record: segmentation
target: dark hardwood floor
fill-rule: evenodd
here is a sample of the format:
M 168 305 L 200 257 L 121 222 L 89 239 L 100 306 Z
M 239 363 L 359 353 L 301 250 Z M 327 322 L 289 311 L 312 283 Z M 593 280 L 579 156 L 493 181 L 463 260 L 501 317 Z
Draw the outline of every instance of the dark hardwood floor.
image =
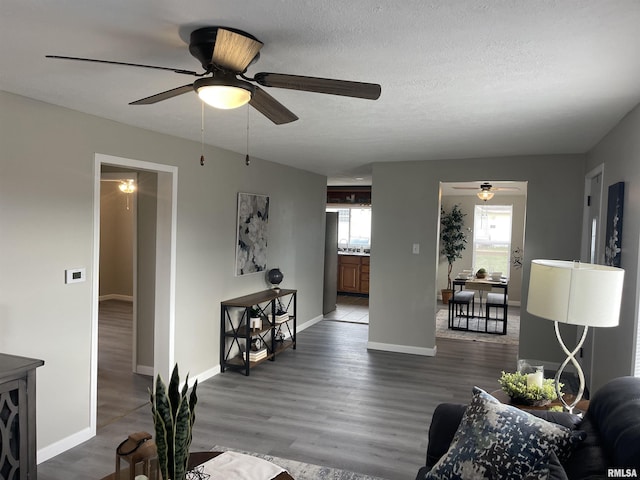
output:
M 149 398 L 148 390 L 152 385 L 153 381 L 152 376 L 148 376 L 132 373 L 132 302 L 109 300 L 99 304 L 98 391 L 98 409 L 97 428 L 99 429 L 120 418 L 147 403 Z
M 498 388 L 497 380 L 501 370 L 514 370 L 518 352 L 515 346 L 437 338 L 437 357 L 426 357 L 366 350 L 368 325 L 331 321 L 323 321 L 298 334 L 298 350 L 291 350 L 256 368 L 246 377 L 236 372 L 225 372 L 199 385 L 192 450 L 207 450 L 217 445 L 274 455 L 299 461 L 337 467 L 393 480 L 412 480 L 425 457 L 428 426 L 434 409 L 439 402 L 468 402 L 473 384 L 490 391 Z M 153 431 L 150 409 L 147 403 L 122 418 L 110 422 L 100 428 L 96 437 L 40 465 L 38 473 L 40 480 L 59 480 L 73 478 L 100 478 L 114 470 L 116 445 L 128 434 L 138 430 Z M 127 385 L 117 390 L 126 396 Z

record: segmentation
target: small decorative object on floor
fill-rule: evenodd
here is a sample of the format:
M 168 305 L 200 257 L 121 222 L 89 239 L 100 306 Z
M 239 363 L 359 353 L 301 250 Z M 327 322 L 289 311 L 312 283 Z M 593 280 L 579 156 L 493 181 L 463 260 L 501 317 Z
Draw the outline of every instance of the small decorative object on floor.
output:
M 164 480 L 185 480 L 192 436 L 192 430 L 195 418 L 197 379 L 188 398 L 188 374 L 184 382 L 184 387 L 179 391 L 180 382 L 177 363 L 176 363 L 168 387 L 163 381 L 159 374 L 156 380 L 155 391 L 150 391 L 150 397 L 156 436 L 159 469 Z
M 278 288 L 279 290 L 279 285 L 282 281 L 283 279 L 283 275 L 279 268 L 277 267 L 268 271 L 267 278 L 270 283 L 271 283 L 273 288 L 277 290 Z
M 544 379 L 541 371 L 526 374 L 517 372 L 513 373 L 508 373 L 503 371 L 501 376 L 498 381 L 503 391 L 510 397 L 513 404 L 520 405 L 542 406 L 547 405 L 557 398 L 554 381 L 553 379 Z

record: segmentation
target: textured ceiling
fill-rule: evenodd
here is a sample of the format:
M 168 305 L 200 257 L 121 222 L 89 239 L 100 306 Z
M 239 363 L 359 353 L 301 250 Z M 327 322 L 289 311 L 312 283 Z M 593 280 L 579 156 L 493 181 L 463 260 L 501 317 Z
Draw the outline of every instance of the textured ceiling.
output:
M 220 25 L 243 29 L 264 42 L 260 60 L 249 68 L 248 75 L 266 71 L 381 83 L 383 92 L 378 102 L 272 88 L 267 91 L 300 117 L 298 122 L 276 127 L 253 109 L 249 109 L 250 155 L 335 177 L 332 183 L 343 183 L 369 173 L 371 162 L 557 153 L 585 153 L 640 101 L 640 4 L 637 0 L 495 1 L 405 0 L 401 2 L 281 0 L 240 1 L 78 0 L 1 0 L 0 11 L 0 89 L 132 125 L 200 141 L 201 104 L 196 95 L 190 93 L 154 105 L 129 107 L 128 102 L 192 82 L 194 78 L 163 71 L 45 59 L 46 54 L 78 56 L 199 70 L 200 66 L 187 50 L 189 32 L 201 26 Z M 247 107 L 228 112 L 205 108 L 205 142 L 246 154 Z

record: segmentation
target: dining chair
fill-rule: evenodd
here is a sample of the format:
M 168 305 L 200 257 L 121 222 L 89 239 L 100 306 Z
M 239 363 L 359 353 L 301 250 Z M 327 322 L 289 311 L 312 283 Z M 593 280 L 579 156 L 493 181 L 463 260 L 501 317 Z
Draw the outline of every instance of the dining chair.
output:
M 456 293 L 455 289 L 453 295 L 449 301 L 449 309 L 448 328 L 454 330 L 469 330 L 469 319 L 475 315 L 475 292 L 467 290 L 461 290 Z M 458 326 L 454 326 L 455 317 L 460 318 L 462 317 L 466 319 L 466 327 L 460 327 L 461 320 L 458 320 Z M 466 306 L 466 310 L 462 309 Z
M 507 331 L 507 317 L 508 299 L 508 295 L 501 293 L 488 293 L 485 303 L 485 331 L 487 331 L 487 325 L 490 320 L 496 322 L 496 334 L 497 332 L 497 322 L 502 321 L 503 325 L 502 335 L 506 335 Z M 495 307 L 495 317 L 490 317 L 490 309 Z M 502 319 L 498 315 L 498 311 L 502 309 Z

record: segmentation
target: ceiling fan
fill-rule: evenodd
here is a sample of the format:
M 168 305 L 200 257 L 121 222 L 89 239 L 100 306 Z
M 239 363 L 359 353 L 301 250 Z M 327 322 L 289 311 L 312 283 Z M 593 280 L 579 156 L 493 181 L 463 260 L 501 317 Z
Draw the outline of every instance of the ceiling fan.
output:
M 145 105 L 152 104 L 178 96 L 191 91 L 196 91 L 202 100 L 215 107 L 227 109 L 236 108 L 247 103 L 278 125 L 296 121 L 298 117 L 259 86 L 289 89 L 375 100 L 379 98 L 381 91 L 381 86 L 377 84 L 313 77 L 265 72 L 256 73 L 253 78 L 245 76 L 247 67 L 258 60 L 263 43 L 253 36 L 243 31 L 227 27 L 214 26 L 201 28 L 192 32 L 190 38 L 189 51 L 202 65 L 204 72 L 200 73 L 183 69 L 105 60 L 53 55 L 46 55 L 50 58 L 120 65 L 171 71 L 180 74 L 200 77 L 190 84 L 184 85 L 131 102 L 130 105 Z
M 519 191 L 519 188 L 515 187 L 493 187 L 489 182 L 485 182 L 480 185 L 477 195 L 480 199 L 485 201 L 490 200 L 494 196 L 496 191 Z M 471 186 L 452 186 L 453 189 L 473 190 L 477 190 L 479 187 Z

